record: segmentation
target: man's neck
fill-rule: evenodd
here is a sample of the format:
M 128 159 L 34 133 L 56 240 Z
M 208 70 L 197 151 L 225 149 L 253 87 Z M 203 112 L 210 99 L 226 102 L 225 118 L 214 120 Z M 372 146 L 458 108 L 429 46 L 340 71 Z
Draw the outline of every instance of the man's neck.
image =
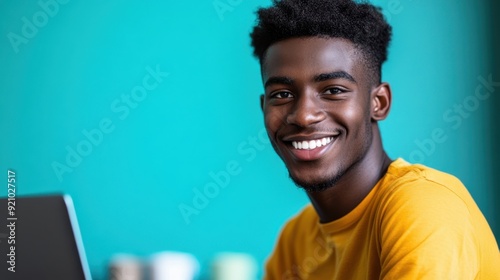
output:
M 309 192 L 307 193 L 320 219 L 320 223 L 327 223 L 338 219 L 344 216 L 353 210 L 364 199 L 377 183 L 385 174 L 391 162 L 391 160 L 383 149 L 379 133 L 377 128 L 375 133 L 373 142 L 366 155 L 357 163 L 350 168 L 335 185 L 321 192 Z

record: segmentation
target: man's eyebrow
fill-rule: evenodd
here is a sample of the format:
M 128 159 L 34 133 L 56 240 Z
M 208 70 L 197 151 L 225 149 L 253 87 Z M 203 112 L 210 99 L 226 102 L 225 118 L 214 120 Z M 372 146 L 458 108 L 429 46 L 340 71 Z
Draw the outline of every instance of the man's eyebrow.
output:
M 336 72 L 324 73 L 314 76 L 314 81 L 316 82 L 320 82 L 332 79 L 337 79 L 339 78 L 348 80 L 354 83 L 358 83 L 356 81 L 351 75 L 344 71 L 334 71 Z
M 287 85 L 291 85 L 295 82 L 291 78 L 282 76 L 274 76 L 276 77 L 271 77 L 265 82 L 264 87 L 266 88 L 271 85 L 276 84 Z

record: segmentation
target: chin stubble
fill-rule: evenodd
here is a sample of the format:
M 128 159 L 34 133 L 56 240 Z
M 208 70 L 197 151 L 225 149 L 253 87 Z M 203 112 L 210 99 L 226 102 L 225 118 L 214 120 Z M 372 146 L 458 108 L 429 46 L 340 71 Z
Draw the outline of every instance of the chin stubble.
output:
M 340 178 L 344 175 L 347 170 L 343 167 L 345 166 L 340 166 L 340 170 L 334 174 L 323 180 L 314 182 L 309 182 L 303 181 L 295 177 L 291 174 L 289 172 L 289 176 L 295 184 L 298 187 L 305 190 L 307 192 L 321 192 L 327 189 L 334 187 Z

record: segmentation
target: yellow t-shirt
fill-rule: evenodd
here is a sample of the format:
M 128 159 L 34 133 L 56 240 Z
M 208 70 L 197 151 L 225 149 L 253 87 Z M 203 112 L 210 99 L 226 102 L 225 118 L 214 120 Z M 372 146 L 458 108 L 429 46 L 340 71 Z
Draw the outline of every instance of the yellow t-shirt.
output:
M 314 208 L 310 205 L 285 225 L 275 249 L 266 266 L 265 280 L 285 280 L 308 279 L 328 280 L 333 279 L 464 279 L 500 279 L 500 253 L 494 236 L 487 222 L 463 184 L 455 177 L 418 164 L 412 165 L 399 158 L 391 164 L 386 174 L 356 208 L 342 218 L 326 224 L 320 224 Z

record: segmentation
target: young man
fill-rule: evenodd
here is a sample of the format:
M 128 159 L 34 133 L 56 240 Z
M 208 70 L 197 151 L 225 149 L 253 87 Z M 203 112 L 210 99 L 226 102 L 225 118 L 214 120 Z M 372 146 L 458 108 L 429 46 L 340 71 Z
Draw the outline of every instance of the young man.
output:
M 255 55 L 260 61 L 265 93 L 260 98 L 268 135 L 275 150 L 284 162 L 293 181 L 305 190 L 312 204 L 287 223 L 282 232 L 274 252 L 267 263 L 265 279 L 496 279 L 500 279 L 500 254 L 494 235 L 479 209 L 466 189 L 457 178 L 422 165 L 413 165 L 401 159 L 391 160 L 383 149 L 378 122 L 387 117 L 391 104 L 391 90 L 389 84 L 381 82 L 381 65 L 386 59 L 392 30 L 378 9 L 369 4 L 359 4 L 349 0 L 285 0 L 273 2 L 272 7 L 259 9 L 257 23 L 251 35 Z

